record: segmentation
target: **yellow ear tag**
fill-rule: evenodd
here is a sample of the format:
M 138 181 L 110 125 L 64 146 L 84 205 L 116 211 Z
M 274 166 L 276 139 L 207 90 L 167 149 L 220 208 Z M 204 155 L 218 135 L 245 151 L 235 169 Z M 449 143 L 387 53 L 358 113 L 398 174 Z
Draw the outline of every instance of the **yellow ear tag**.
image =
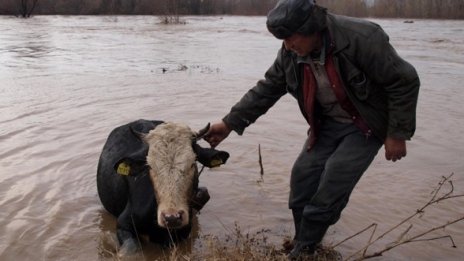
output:
M 219 165 L 223 164 L 222 160 L 220 159 L 212 159 L 210 162 L 210 164 L 213 168 L 216 167 L 221 166 Z
M 128 176 L 130 173 L 130 166 L 124 162 L 122 162 L 118 165 L 117 172 L 117 173 L 121 175 Z

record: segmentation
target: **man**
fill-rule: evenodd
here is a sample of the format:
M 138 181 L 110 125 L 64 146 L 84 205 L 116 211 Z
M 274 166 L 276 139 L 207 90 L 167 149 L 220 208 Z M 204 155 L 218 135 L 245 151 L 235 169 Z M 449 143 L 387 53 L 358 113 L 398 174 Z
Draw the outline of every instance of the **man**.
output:
M 385 145 L 385 159 L 395 161 L 406 156 L 406 141 L 412 137 L 415 130 L 415 113 L 420 82 L 415 69 L 400 57 L 389 43 L 388 37 L 379 25 L 363 20 L 330 14 L 311 0 L 281 0 L 267 15 L 267 28 L 277 38 L 283 40 L 283 44 L 274 63 L 265 74 L 265 79 L 259 81 L 256 86 L 249 90 L 220 122 L 212 125 L 205 138 L 214 148 L 234 130 L 241 136 L 245 128 L 266 112 L 280 97 L 288 92 L 296 98 L 303 115 L 310 126 L 308 138 L 292 169 L 290 184 L 289 207 L 292 211 L 295 227 L 294 247 L 289 256 L 294 259 L 304 255 L 312 255 L 329 227 L 337 222 L 357 182 L 373 160 L 381 146 Z

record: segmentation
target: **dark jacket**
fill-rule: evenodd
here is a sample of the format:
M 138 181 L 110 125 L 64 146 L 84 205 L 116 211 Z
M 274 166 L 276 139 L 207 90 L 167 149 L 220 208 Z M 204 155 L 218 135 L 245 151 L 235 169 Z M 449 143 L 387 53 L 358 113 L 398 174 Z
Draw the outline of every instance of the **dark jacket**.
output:
M 345 92 L 369 127 L 376 136 L 383 140 L 386 136 L 403 139 L 409 139 L 414 135 L 416 108 L 420 82 L 414 67 L 400 57 L 389 43 L 389 38 L 379 25 L 365 20 L 329 14 L 327 20 L 328 30 L 334 45 L 334 61 L 344 82 Z M 282 46 L 273 65 L 269 68 L 265 75 L 265 79 L 259 81 L 256 86 L 248 91 L 223 119 L 228 126 L 241 135 L 246 127 L 255 121 L 277 102 L 279 98 L 288 92 L 297 99 L 301 110 L 307 121 L 309 116 L 305 112 L 303 105 L 302 78 L 302 68 L 296 62 L 296 54 L 288 51 Z

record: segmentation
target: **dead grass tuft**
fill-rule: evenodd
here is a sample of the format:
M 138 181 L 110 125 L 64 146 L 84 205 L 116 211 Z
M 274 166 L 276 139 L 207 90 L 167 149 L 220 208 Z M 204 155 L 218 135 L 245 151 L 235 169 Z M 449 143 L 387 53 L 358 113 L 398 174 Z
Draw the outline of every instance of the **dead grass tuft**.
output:
M 243 233 L 239 225 L 236 222 L 232 233 L 225 236 L 225 239 L 221 240 L 216 236 L 208 235 L 201 236 L 200 241 L 202 242 L 197 253 L 192 254 L 191 260 L 241 260 L 287 260 L 285 253 L 281 250 L 276 249 L 276 247 L 268 242 L 268 234 L 271 230 L 263 229 L 254 233 Z

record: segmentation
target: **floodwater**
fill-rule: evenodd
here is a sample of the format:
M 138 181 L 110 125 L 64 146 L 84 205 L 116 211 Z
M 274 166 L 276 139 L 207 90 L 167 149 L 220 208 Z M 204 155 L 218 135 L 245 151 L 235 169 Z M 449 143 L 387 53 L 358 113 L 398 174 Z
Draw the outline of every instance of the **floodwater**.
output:
M 239 98 L 260 79 L 273 60 L 281 43 L 266 31 L 264 17 L 187 17 L 185 25 L 160 25 L 157 17 L 145 16 L 94 17 L 38 16 L 26 20 L 0 16 L 0 260 L 106 260 L 111 258 L 107 235 L 115 232 L 115 220 L 101 206 L 96 189 L 96 170 L 99 154 L 109 132 L 115 127 L 140 118 L 184 122 L 196 129 L 220 119 Z M 402 20 L 372 19 L 384 27 L 399 53 L 417 68 L 422 82 L 418 110 L 416 135 L 408 144 L 408 157 L 395 163 L 385 161 L 382 150 L 355 190 L 341 220 L 330 229 L 325 239 L 326 244 L 339 242 L 373 223 L 378 223 L 377 236 L 412 214 L 429 200 L 441 177 L 453 174 L 454 195 L 464 194 L 464 113 L 461 107 L 464 99 L 464 21 L 415 20 L 412 24 Z M 246 234 L 268 229 L 269 242 L 279 246 L 283 238 L 293 234 L 291 214 L 287 207 L 289 173 L 294 159 L 303 145 L 307 126 L 294 101 L 289 95 L 284 97 L 265 115 L 249 128 L 242 137 L 233 134 L 218 147 L 229 152 L 232 156 L 225 166 L 201 173 L 200 184 L 208 187 L 212 198 L 197 217 L 190 245 L 191 251 L 198 250 L 202 235 L 214 235 L 223 238 L 234 230 L 235 221 Z M 385 253 L 379 260 L 460 260 L 464 254 L 464 220 L 427 235 L 421 239 L 451 235 L 457 247 L 453 248 L 449 238 L 406 244 Z M 382 239 L 368 251 L 378 250 L 395 240 L 411 223 L 410 237 L 464 216 L 464 198 L 455 198 L 428 207 L 422 217 L 412 220 Z M 370 234 L 364 233 L 336 247 L 346 258 L 366 244 Z M 144 255 L 147 260 L 162 258 L 161 249 L 154 245 L 144 243 Z M 264 174 L 261 182 L 258 154 L 259 143 L 262 151 Z M 446 184 L 444 191 L 452 189 Z

